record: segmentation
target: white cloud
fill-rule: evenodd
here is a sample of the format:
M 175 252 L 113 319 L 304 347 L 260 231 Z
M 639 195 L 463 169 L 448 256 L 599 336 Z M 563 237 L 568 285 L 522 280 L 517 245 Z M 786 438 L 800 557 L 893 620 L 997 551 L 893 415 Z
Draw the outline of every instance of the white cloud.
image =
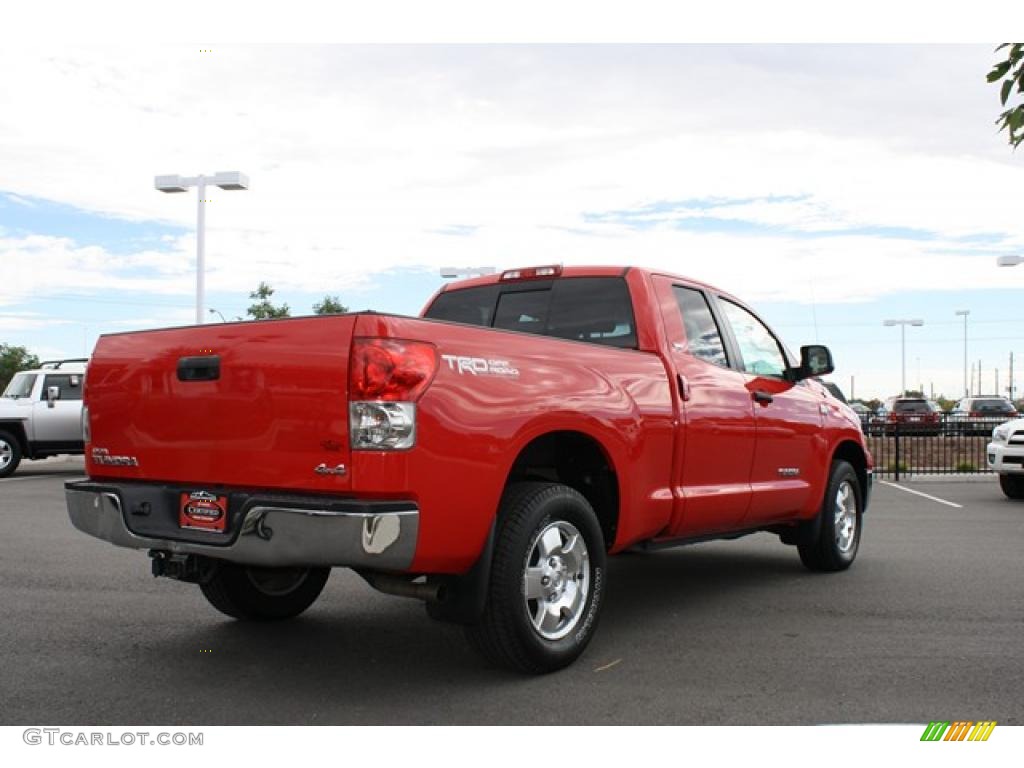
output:
M 441 264 L 632 263 L 670 269 L 714 282 L 749 299 L 783 298 L 857 300 L 908 287 L 941 290 L 1002 286 L 1005 278 L 992 267 L 993 254 L 1024 249 L 1019 227 L 1019 164 L 993 126 L 998 98 L 983 77 L 993 57 L 986 47 L 410 47 L 252 47 L 219 47 L 209 56 L 184 47 L 0 52 L 0 67 L 20 74 L 0 82 L 0 189 L 67 203 L 109 215 L 194 226 L 195 195 L 162 195 L 151 189 L 154 174 L 243 170 L 253 178 L 248 193 L 213 191 L 207 213 L 209 290 L 247 291 L 262 278 L 281 290 L 356 290 L 391 268 Z M 170 251 L 118 255 L 70 238 L 0 239 L 2 263 L 22 263 L 0 287 L 0 301 L 33 294 L 125 288 L 150 296 L 191 293 L 194 243 L 189 236 L 169 242 Z M 804 232 L 885 227 L 935 232 L 934 241 L 849 235 L 809 240 L 789 233 L 752 237 L 680 230 L 663 220 L 644 230 L 588 222 L 584 214 L 633 209 L 662 200 L 759 199 L 709 212 L 716 216 Z M 966 247 L 955 238 L 980 233 L 1009 233 L 998 248 Z

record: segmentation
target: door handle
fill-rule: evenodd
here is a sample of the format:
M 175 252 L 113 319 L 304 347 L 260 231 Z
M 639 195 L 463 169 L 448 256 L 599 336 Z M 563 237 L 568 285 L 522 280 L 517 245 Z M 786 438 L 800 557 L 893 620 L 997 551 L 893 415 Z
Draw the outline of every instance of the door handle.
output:
M 763 405 L 766 405 L 774 401 L 773 395 L 768 392 L 761 390 L 757 390 L 752 393 L 753 400 Z
M 686 378 L 681 374 L 677 374 L 676 378 L 679 395 L 683 401 L 688 401 L 690 398 L 690 386 Z

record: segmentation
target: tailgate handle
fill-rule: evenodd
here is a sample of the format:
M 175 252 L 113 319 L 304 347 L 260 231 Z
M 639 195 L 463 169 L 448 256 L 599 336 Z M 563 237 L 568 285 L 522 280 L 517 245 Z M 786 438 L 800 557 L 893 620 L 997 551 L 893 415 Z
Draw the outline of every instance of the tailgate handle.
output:
M 210 356 L 183 357 L 178 360 L 177 375 L 179 381 L 187 382 L 194 381 L 214 381 L 220 378 L 220 358 L 216 355 Z

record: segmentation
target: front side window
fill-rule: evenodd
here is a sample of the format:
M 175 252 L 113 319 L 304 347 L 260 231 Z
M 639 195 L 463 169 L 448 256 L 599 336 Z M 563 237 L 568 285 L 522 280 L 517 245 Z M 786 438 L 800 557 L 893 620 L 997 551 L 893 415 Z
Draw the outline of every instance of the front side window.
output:
M 673 290 L 683 321 L 686 338 L 685 351 L 701 360 L 727 368 L 729 363 L 718 327 L 706 298 L 703 293 L 695 289 L 674 285 Z
M 36 374 L 17 374 L 10 382 L 3 393 L 3 397 L 10 398 L 26 398 L 31 396 L 32 389 L 36 380 Z
M 753 375 L 782 377 L 788 367 L 778 342 L 762 322 L 748 311 L 726 299 L 722 299 L 721 306 L 735 338 L 742 358 L 743 370 Z

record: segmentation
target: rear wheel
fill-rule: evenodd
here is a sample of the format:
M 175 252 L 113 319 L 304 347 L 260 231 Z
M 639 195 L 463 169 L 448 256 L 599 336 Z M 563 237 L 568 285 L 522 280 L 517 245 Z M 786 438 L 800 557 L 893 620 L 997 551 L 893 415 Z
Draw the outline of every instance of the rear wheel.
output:
M 563 668 L 580 656 L 593 636 L 604 598 L 606 552 L 603 536 L 594 511 L 582 495 L 565 485 L 537 482 L 511 484 L 503 497 L 486 606 L 479 622 L 465 630 L 471 643 L 488 661 L 525 673 L 544 673 Z
M 1000 474 L 999 479 L 1000 485 L 1003 492 L 1008 498 L 1016 500 L 1024 499 L 1024 475 Z
M 200 584 L 200 589 L 206 598 L 216 609 L 233 618 L 252 620 L 280 620 L 297 616 L 313 604 L 321 592 L 330 574 L 330 568 L 274 568 L 248 567 L 221 561 L 211 577 Z
M 19 465 L 22 457 L 20 444 L 14 436 L 5 431 L 0 431 L 0 478 L 4 478 L 13 474 Z
M 844 461 L 835 461 L 832 465 L 828 485 L 820 512 L 816 535 L 809 540 L 797 546 L 801 560 L 808 569 L 816 571 L 838 571 L 847 569 L 853 562 L 857 554 L 862 531 L 862 521 L 863 505 L 860 487 L 856 472 L 850 464 Z

